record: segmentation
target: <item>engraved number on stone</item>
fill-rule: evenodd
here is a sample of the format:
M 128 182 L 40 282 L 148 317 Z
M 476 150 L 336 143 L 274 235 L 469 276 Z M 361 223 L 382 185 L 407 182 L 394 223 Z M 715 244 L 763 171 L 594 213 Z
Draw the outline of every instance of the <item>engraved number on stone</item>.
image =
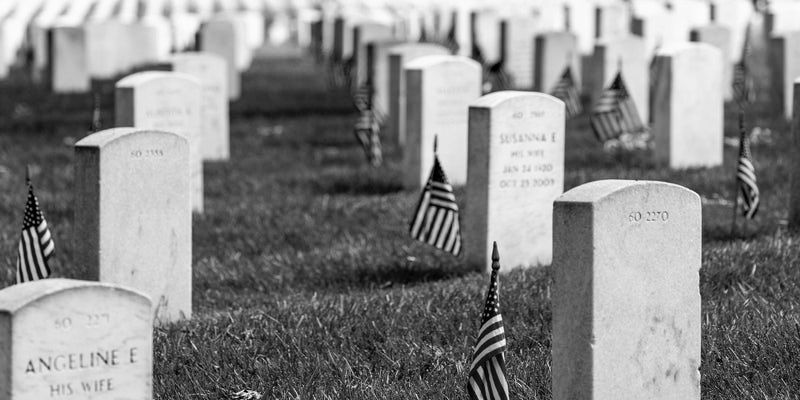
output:
M 97 326 L 106 323 L 110 322 L 110 316 L 106 312 L 101 314 L 88 314 L 87 317 L 88 318 L 87 322 L 87 326 Z
M 669 215 L 668 211 L 648 211 L 644 212 L 631 212 L 629 215 L 629 222 L 633 223 L 640 222 L 667 222 L 669 219 Z
M 56 329 L 65 330 L 69 330 L 72 326 L 72 322 L 71 318 L 67 317 L 63 318 L 60 318 L 55 321 L 55 325 Z

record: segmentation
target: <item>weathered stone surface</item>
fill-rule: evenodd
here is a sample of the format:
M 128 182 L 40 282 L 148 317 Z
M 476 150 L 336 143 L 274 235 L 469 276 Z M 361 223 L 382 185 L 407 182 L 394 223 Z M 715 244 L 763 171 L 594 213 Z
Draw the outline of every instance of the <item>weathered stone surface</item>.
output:
M 38 400 L 54 398 L 74 398 L 104 400 L 150 400 L 152 396 L 152 320 L 150 300 L 144 295 L 122 287 L 92 282 L 62 279 L 46 279 L 18 285 L 14 285 L 0 291 L 0 400 Z
M 619 399 L 700 400 L 701 301 L 699 290 L 699 270 L 701 266 L 701 202 L 697 194 L 681 186 L 660 182 L 608 180 L 588 183 L 567 192 L 554 202 L 553 316 L 552 353 L 553 399 Z
M 184 137 L 174 133 L 130 128 L 114 128 L 90 135 L 76 143 L 75 192 L 75 260 L 89 270 L 88 279 L 128 286 L 148 294 L 154 303 L 153 313 L 157 322 L 162 323 L 191 317 L 192 267 L 192 240 L 189 153 L 189 144 Z

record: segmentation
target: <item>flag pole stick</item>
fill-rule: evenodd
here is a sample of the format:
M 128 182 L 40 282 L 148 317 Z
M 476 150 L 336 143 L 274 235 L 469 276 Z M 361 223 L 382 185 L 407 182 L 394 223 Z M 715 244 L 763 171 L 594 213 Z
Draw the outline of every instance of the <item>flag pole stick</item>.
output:
M 730 233 L 731 237 L 733 238 L 736 232 L 736 225 L 738 214 L 738 208 L 739 198 L 738 191 L 739 187 L 738 178 L 738 166 L 734 181 L 733 200 L 733 208 L 732 221 Z M 743 144 L 741 138 L 744 133 L 744 111 L 740 109 L 739 117 L 740 143 L 740 148 Z M 738 164 L 738 158 L 737 160 L 737 166 Z M 740 150 L 741 153 L 741 147 Z

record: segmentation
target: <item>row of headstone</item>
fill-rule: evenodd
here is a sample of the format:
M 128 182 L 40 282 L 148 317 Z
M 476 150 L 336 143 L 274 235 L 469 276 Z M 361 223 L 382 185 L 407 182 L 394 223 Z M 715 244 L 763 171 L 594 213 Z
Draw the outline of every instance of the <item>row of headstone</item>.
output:
M 572 39 L 559 37 L 554 40 L 571 40 L 570 46 L 562 51 L 572 53 L 574 71 L 594 71 L 593 58 L 597 44 L 636 35 L 644 40 L 646 63 L 660 46 L 687 41 L 696 36 L 697 40 L 711 43 L 721 48 L 731 63 L 739 61 L 741 53 L 730 49 L 742 48 L 753 4 L 745 0 L 723 1 L 710 1 L 682 0 L 670 7 L 663 1 L 635 1 L 628 5 L 621 1 L 566 1 L 549 4 L 524 4 L 522 9 L 532 10 L 527 14 L 518 8 L 495 6 L 491 7 L 462 5 L 439 9 L 423 9 L 407 15 L 386 16 L 376 10 L 373 14 L 345 7 L 330 7 L 306 12 L 297 31 L 308 31 L 309 45 L 337 60 L 345 60 L 352 56 L 358 57 L 358 48 L 365 46 L 369 39 L 417 41 L 423 36 L 441 38 L 451 33 L 458 46 L 454 54 L 470 56 L 474 40 L 488 65 L 502 58 L 512 78 L 516 89 L 550 90 L 546 76 L 536 85 L 536 36 L 555 32 L 570 33 Z M 424 23 L 415 23 L 418 29 L 406 29 L 410 22 L 424 20 L 426 14 L 432 14 L 437 26 L 422 30 Z M 553 19 L 554 14 L 565 21 L 554 26 L 546 17 Z M 364 74 L 363 61 L 358 61 L 357 76 Z M 359 34 L 361 30 L 378 33 L 377 35 Z M 447 26 L 453 26 L 452 32 L 447 32 Z M 561 6 L 560 14 L 553 11 Z
M 583 396 L 598 398 L 700 399 L 701 306 L 699 291 L 699 271 L 701 264 L 701 204 L 698 194 L 676 185 L 659 182 L 609 180 L 587 183 L 555 198 L 547 212 L 553 219 L 553 398 L 562 400 Z M 153 351 L 153 308 L 149 296 L 121 285 L 61 279 L 47 279 L 13 286 L 0 291 L 0 325 L 7 334 L 0 336 L 0 381 L 5 399 L 36 399 L 58 397 L 151 399 L 152 395 Z M 492 120 L 503 117 L 507 112 L 526 114 L 505 128 L 522 129 L 530 119 L 547 118 L 551 112 L 564 114 L 563 103 L 542 94 L 496 93 L 482 99 L 475 125 L 490 126 Z M 128 158 L 130 147 L 168 145 L 162 158 L 182 158 L 184 168 L 189 155 L 183 138 L 163 132 L 106 131 L 98 144 L 97 157 Z M 144 168 L 157 171 L 160 158 L 152 153 L 133 162 L 153 162 Z M 188 174 L 183 175 L 182 184 L 188 184 Z M 564 146 L 562 137 L 554 146 Z M 133 273 L 148 272 L 134 268 Z
M 4 9 L 0 9 L 0 79 L 6 77 L 12 64 L 29 65 L 33 80 L 47 83 L 56 93 L 85 92 L 91 90 L 91 79 L 113 79 L 148 65 L 168 61 L 171 53 L 194 48 L 220 55 L 230 66 L 228 86 L 231 100 L 238 99 L 240 91 L 239 73 L 251 65 L 254 50 L 264 43 L 266 34 L 264 10 L 258 11 L 237 10 L 201 16 L 196 13 L 161 13 L 148 10 L 175 10 L 172 0 L 158 4 L 152 1 L 142 2 L 145 12 L 141 15 L 137 15 L 138 1 L 120 0 L 116 7 L 113 1 L 96 1 L 67 2 L 63 0 L 39 0 L 20 2 L 3 2 L 10 14 L 3 18 Z M 131 6 L 135 12 L 132 18 L 126 17 Z
M 563 191 L 565 115 L 563 102 L 542 93 L 503 91 L 480 97 L 480 68 L 475 61 L 461 56 L 435 55 L 417 58 L 405 65 L 406 95 L 406 135 L 403 156 L 404 185 L 409 188 L 420 188 L 426 183 L 433 162 L 434 142 L 438 141 L 438 157 L 452 184 L 466 186 L 469 207 L 465 215 L 465 245 L 469 265 L 488 265 L 492 240 L 504 243 L 504 258 L 513 266 L 549 265 L 551 258 L 551 202 Z M 664 46 L 657 54 L 654 65 L 660 78 L 653 95 L 656 100 L 653 117 L 654 157 L 659 164 L 677 169 L 721 165 L 723 156 L 722 54 L 710 44 L 688 43 Z

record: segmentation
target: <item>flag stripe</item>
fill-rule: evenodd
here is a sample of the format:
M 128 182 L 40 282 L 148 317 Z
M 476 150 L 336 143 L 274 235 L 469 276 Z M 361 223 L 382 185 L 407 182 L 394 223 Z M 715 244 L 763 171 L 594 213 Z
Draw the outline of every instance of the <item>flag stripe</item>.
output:
M 448 183 L 437 157 L 434 157 L 434 164 L 428 181 L 423 190 L 413 218 L 409 228 L 410 235 L 416 240 L 426 243 L 455 255 L 459 255 L 461 246 L 460 229 L 458 207 L 451 187 Z

